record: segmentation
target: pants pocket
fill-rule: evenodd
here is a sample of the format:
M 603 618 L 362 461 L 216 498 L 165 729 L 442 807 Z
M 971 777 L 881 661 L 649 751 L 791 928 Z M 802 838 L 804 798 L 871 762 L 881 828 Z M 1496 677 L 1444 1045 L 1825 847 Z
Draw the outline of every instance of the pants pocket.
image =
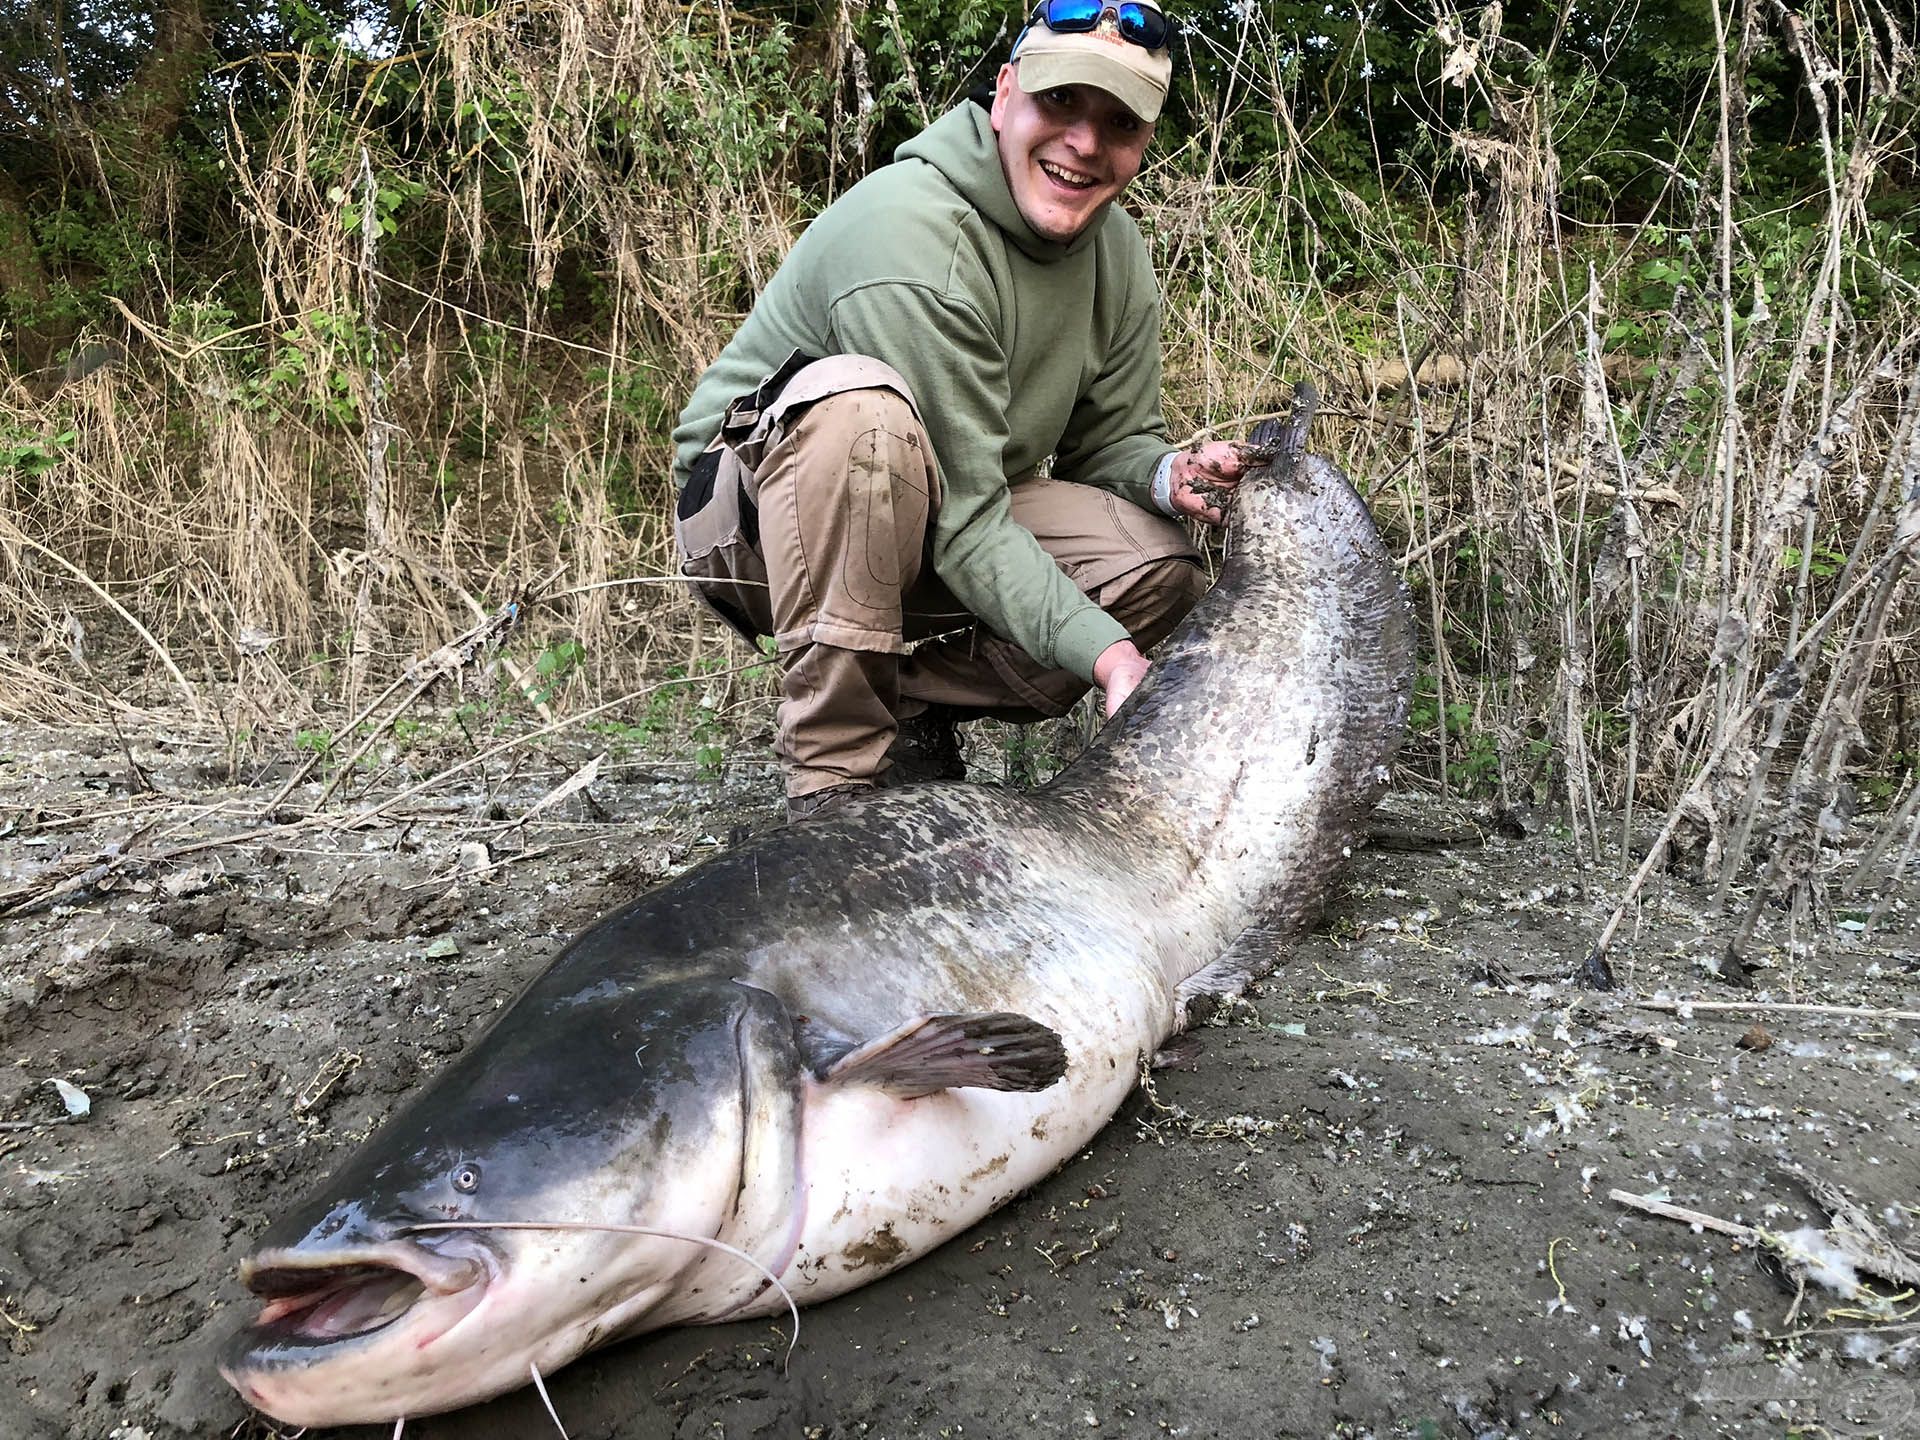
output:
M 696 595 L 749 641 L 771 629 L 766 569 L 758 550 L 757 515 L 744 506 L 740 468 L 730 452 L 714 448 L 701 457 L 682 497 L 699 499 L 692 487 L 709 484 L 706 471 L 711 464 L 711 481 L 705 500 L 688 514 L 675 513 L 675 534 L 681 558 L 680 572 Z

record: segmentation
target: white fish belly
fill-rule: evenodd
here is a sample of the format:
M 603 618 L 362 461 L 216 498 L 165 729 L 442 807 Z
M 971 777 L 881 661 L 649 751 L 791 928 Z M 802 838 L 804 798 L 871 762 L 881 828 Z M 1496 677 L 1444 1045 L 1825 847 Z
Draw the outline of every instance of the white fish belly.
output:
M 800 1242 L 781 1279 L 801 1301 L 817 1301 L 862 1285 L 943 1243 L 1058 1168 L 1106 1124 L 1136 1082 L 1140 1058 L 1151 1054 L 1171 1028 L 1174 1006 L 1156 968 L 1134 958 L 1112 961 L 1085 982 L 1032 1003 L 1008 1005 L 1056 1029 L 1068 1051 L 1065 1078 L 1039 1093 L 1014 1093 L 962 1088 L 904 1101 L 867 1086 L 809 1082 L 803 1112 L 797 1203 L 806 1207 Z

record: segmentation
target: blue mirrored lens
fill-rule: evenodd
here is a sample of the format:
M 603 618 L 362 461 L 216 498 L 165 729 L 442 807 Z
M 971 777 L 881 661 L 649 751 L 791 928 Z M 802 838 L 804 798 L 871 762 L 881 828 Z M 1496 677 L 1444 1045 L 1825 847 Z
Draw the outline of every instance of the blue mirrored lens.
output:
M 1072 33 L 1089 32 L 1096 28 L 1108 0 L 1048 0 L 1042 7 L 1042 16 L 1047 27 L 1059 33 Z
M 1123 38 L 1149 49 L 1159 49 L 1165 45 L 1170 27 L 1166 16 L 1159 10 L 1138 4 L 1124 3 L 1117 7 L 1118 29 Z
M 1160 10 L 1137 3 L 1114 4 L 1112 0 L 1046 0 L 1036 11 L 1036 17 L 1057 34 L 1090 33 L 1097 28 L 1103 15 L 1111 11 L 1116 15 L 1118 32 L 1127 41 L 1149 49 L 1162 49 L 1169 40 L 1171 23 Z

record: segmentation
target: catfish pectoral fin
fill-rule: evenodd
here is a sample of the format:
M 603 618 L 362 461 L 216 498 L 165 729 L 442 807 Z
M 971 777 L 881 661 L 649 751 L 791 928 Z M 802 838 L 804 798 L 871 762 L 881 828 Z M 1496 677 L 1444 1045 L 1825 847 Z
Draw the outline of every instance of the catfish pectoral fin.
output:
M 918 1017 L 840 1057 L 821 1077 L 828 1082 L 869 1085 L 901 1098 L 915 1098 L 951 1088 L 978 1088 L 1005 1091 L 1041 1091 L 1061 1079 L 1066 1069 L 1066 1051 L 1057 1032 L 1025 1015 L 1004 1012 L 929 1015 Z

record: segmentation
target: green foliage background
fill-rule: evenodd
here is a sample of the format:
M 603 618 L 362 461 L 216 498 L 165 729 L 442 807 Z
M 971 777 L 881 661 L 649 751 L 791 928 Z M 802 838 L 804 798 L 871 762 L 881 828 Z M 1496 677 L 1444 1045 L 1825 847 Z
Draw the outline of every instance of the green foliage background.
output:
M 638 673 L 720 685 L 730 662 L 669 582 L 667 435 L 683 399 L 808 219 L 931 118 L 991 79 L 1023 16 L 1002 0 L 726 1 L 446 0 L 0 4 L 0 490 L 21 535 L 107 587 L 158 636 L 255 698 L 250 735 L 301 724 L 462 629 L 532 576 L 564 576 L 575 599 L 530 626 L 526 693 L 561 707 Z M 1920 276 L 1913 19 L 1883 5 L 1695 0 L 1613 7 L 1212 0 L 1183 8 L 1176 95 L 1132 196 L 1164 281 L 1169 415 L 1177 430 L 1233 430 L 1311 377 L 1330 400 L 1320 437 L 1360 479 L 1408 569 L 1426 627 L 1418 758 L 1440 784 L 1539 791 L 1580 773 L 1617 799 L 1643 768 L 1671 790 L 1740 716 L 1807 617 L 1844 595 L 1898 503 Z M 62 571 L 15 562 L 8 656 L 57 651 L 65 611 L 99 606 Z M 1902 646 L 1876 648 L 1861 738 L 1883 769 L 1920 750 L 1905 721 Z M 765 696 L 759 670 L 700 699 L 711 726 Z
M 444 261 L 444 226 L 418 217 L 422 203 L 446 202 L 476 164 L 486 169 L 477 197 L 499 249 L 472 258 L 491 270 L 520 245 L 515 159 L 531 141 L 536 98 L 511 72 L 458 78 L 449 69 L 475 21 L 506 20 L 514 53 L 537 56 L 593 6 L 364 3 L 360 0 L 268 5 L 182 0 L 158 9 L 107 2 L 48 9 L 11 0 L 0 14 L 0 209 L 14 228 L 16 281 L 3 297 L 13 362 L 43 363 L 82 327 L 113 325 L 109 294 L 134 305 L 195 290 L 244 315 L 258 311 L 263 278 L 243 263 L 251 216 L 228 163 L 234 148 L 263 146 L 287 124 L 296 89 L 321 66 L 344 61 L 342 88 L 320 100 L 352 108 L 305 162 L 343 178 L 354 143 L 379 145 L 386 269 L 432 283 Z M 679 195 L 753 164 L 775 166 L 798 214 L 810 213 L 970 87 L 990 79 L 1020 16 L 997 1 L 803 4 L 737 0 L 724 6 L 638 5 L 632 24 L 657 28 L 680 83 L 598 97 L 584 141 L 622 184 Z M 1409 226 L 1460 202 L 1472 179 L 1447 137 L 1488 123 L 1486 99 L 1441 80 L 1435 10 L 1389 0 L 1345 6 L 1251 0 L 1182 7 L 1185 64 L 1158 144 L 1170 155 L 1199 139 L 1214 151 L 1220 180 L 1259 183 L 1293 138 L 1264 105 L 1234 102 L 1261 86 L 1287 105 L 1316 187 L 1401 208 Z M 1551 94 L 1564 223 L 1595 228 L 1663 214 L 1698 197 L 1713 144 L 1714 27 L 1708 0 L 1589 8 L 1515 4 L 1500 19 L 1499 67 Z M 1779 43 L 1762 43 L 1746 65 L 1742 200 L 1751 214 L 1791 214 L 1822 188 L 1814 121 L 1790 58 Z M 556 305 L 570 325 L 592 329 L 606 320 L 591 237 L 581 237 Z M 1911 146 L 1883 172 L 1867 204 L 1891 232 L 1912 218 L 1917 196 Z M 1362 279 L 1371 269 L 1361 236 L 1335 228 L 1333 264 Z M 1847 11 L 1807 15 L 1846 47 Z M 864 56 L 864 94 L 854 98 L 843 46 Z M 1248 38 L 1279 37 L 1279 48 L 1250 54 Z

